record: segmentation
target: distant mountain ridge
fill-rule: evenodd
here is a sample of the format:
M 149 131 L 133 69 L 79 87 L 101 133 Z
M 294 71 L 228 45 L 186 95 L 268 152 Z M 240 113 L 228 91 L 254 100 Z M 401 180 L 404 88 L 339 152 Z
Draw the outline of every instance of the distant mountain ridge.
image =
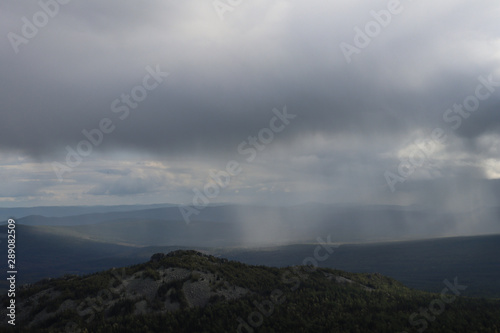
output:
M 48 217 L 58 217 L 73 216 L 77 215 L 98 213 L 117 212 L 150 209 L 175 206 L 177 205 L 165 203 L 166 204 L 136 205 L 90 206 L 48 206 L 26 207 L 0 208 L 0 222 L 9 218 L 21 218 L 32 215 L 36 215 Z
M 249 206 L 243 205 L 210 206 L 191 217 L 190 223 L 185 222 L 177 206 L 125 211 L 120 211 L 53 217 L 33 215 L 15 219 L 18 224 L 37 226 L 50 226 L 71 227 L 104 223 L 119 222 L 136 220 L 138 226 L 145 221 L 163 221 L 170 225 L 177 224 L 179 228 L 183 228 L 182 224 L 198 223 L 198 227 L 204 223 L 218 223 L 224 232 L 228 227 L 234 229 L 235 233 L 227 236 L 245 245 L 260 244 L 275 244 L 278 239 L 282 244 L 309 241 L 314 240 L 318 235 L 331 234 L 335 242 L 358 242 L 415 239 L 448 236 L 462 236 L 474 234 L 478 235 L 500 233 L 500 207 L 484 207 L 468 212 L 447 213 L 415 207 L 379 206 L 364 206 L 360 207 L 336 205 L 307 204 L 298 206 L 282 207 Z M 85 233 L 85 228 L 79 227 L 78 232 Z M 126 243 L 135 243 L 130 236 Z M 124 228 L 117 223 L 115 227 L 120 230 Z M 149 245 L 168 245 L 160 243 L 149 243 Z M 135 245 L 144 245 L 143 240 Z

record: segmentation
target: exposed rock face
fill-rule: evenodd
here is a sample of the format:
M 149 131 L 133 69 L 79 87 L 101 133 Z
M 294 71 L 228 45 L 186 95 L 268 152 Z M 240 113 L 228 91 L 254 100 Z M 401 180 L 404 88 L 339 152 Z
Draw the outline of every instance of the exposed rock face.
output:
M 179 267 L 164 267 L 161 262 L 168 258 L 182 257 L 189 261 L 189 255 L 202 259 L 204 263 L 217 266 L 227 262 L 195 251 L 175 251 L 168 254 L 158 253 L 151 256 L 150 263 L 160 266 L 154 270 L 148 266 L 131 273 L 126 269 L 114 269 L 107 271 L 99 282 L 102 288 L 87 295 L 71 295 L 71 290 L 65 289 L 65 282 L 71 283 L 79 279 L 82 285 L 95 283 L 96 277 L 92 275 L 83 278 L 76 276 L 44 281 L 24 289 L 31 290 L 27 298 L 19 298 L 17 306 L 18 310 L 17 318 L 19 322 L 30 322 L 30 326 L 35 326 L 51 318 L 55 318 L 67 311 L 75 311 L 90 322 L 97 316 L 113 316 L 125 313 L 142 314 L 150 314 L 175 311 L 182 308 L 203 307 L 212 301 L 236 299 L 242 297 L 250 292 L 248 289 L 231 284 L 221 276 L 204 270 L 190 269 Z M 56 287 L 43 288 L 43 284 L 52 283 L 57 280 Z M 3 308 L 0 313 L 5 317 L 6 313 Z M 32 292 L 38 288 L 42 290 Z

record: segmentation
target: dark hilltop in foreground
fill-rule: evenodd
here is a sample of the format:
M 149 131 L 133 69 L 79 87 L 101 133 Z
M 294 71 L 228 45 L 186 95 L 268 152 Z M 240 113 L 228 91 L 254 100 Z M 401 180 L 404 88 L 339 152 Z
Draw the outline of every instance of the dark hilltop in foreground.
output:
M 498 333 L 500 329 L 500 300 L 460 297 L 461 292 L 467 288 L 456 279 L 444 280 L 442 293 L 429 293 L 410 289 L 395 280 L 376 274 L 359 274 L 311 266 L 297 266 L 282 268 L 248 265 L 189 250 L 165 254 L 157 253 L 146 263 L 123 268 L 117 268 L 85 276 L 70 275 L 55 279 L 47 279 L 21 288 L 17 293 L 16 325 L 12 326 L 3 321 L 2 331 L 13 332 L 242 332 L 465 332 L 487 332 Z M 6 319 L 8 299 L 4 298 L 2 316 Z

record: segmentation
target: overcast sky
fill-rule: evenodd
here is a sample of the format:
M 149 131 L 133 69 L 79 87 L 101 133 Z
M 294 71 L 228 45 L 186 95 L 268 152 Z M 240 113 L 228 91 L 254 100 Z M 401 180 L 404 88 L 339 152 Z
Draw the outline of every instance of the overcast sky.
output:
M 416 205 L 436 205 L 452 209 L 484 204 L 496 204 L 499 197 L 500 160 L 500 5 L 497 0 L 471 1 L 331 1 L 254 0 L 250 1 L 195 1 L 119 1 L 73 0 L 66 3 L 6 0 L 0 3 L 0 102 L 0 207 L 45 205 L 191 203 L 196 191 L 211 183 L 211 175 L 232 165 L 234 173 L 230 180 L 220 178 L 218 194 L 211 193 L 210 203 L 226 202 L 284 204 L 308 202 Z

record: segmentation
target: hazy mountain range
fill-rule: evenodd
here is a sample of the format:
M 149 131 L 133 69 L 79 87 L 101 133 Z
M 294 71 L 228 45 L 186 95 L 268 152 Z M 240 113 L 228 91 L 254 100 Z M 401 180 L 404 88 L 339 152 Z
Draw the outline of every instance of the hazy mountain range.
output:
M 52 226 L 51 231 L 103 241 L 108 241 L 139 245 L 194 245 L 203 246 L 216 244 L 220 246 L 235 245 L 254 245 L 301 242 L 313 240 L 318 236 L 329 234 L 334 242 L 358 242 L 390 240 L 416 239 L 434 237 L 476 235 L 500 233 L 500 207 L 479 207 L 471 211 L 448 212 L 421 207 L 324 205 L 312 203 L 288 207 L 273 207 L 242 205 L 209 206 L 196 215 L 192 216 L 189 224 L 184 221 L 178 207 L 173 205 L 161 207 L 139 206 L 81 207 L 77 210 L 64 207 L 56 207 L 4 210 L 2 214 L 15 218 L 19 224 L 35 226 Z M 78 211 L 84 211 L 83 215 L 74 213 Z
M 354 207 L 308 204 L 299 207 L 215 206 L 206 208 L 188 224 L 181 219 L 178 207 L 122 207 L 111 212 L 116 207 L 81 207 L 87 214 L 49 217 L 33 215 L 17 218 L 17 258 L 20 269 L 19 278 L 20 283 L 33 282 L 48 277 L 57 277 L 66 274 L 82 274 L 142 262 L 154 253 L 191 248 L 249 263 L 276 266 L 298 265 L 313 252 L 319 240 L 339 247 L 329 259 L 318 265 L 356 272 L 379 272 L 397 279 L 408 286 L 435 292 L 444 276 L 459 275 L 474 287 L 467 290 L 468 295 L 500 296 L 500 262 L 496 254 L 500 252 L 500 236 L 460 236 L 449 231 L 457 229 L 461 219 L 476 219 L 485 226 L 485 220 L 495 227 L 495 221 L 485 219 L 498 214 L 498 207 L 483 208 L 474 214 L 441 214 L 415 207 L 379 206 Z M 60 215 L 66 208 L 54 207 L 46 210 Z M 437 228 L 432 222 L 439 219 L 440 223 Z M 458 237 L 437 238 L 451 235 Z

